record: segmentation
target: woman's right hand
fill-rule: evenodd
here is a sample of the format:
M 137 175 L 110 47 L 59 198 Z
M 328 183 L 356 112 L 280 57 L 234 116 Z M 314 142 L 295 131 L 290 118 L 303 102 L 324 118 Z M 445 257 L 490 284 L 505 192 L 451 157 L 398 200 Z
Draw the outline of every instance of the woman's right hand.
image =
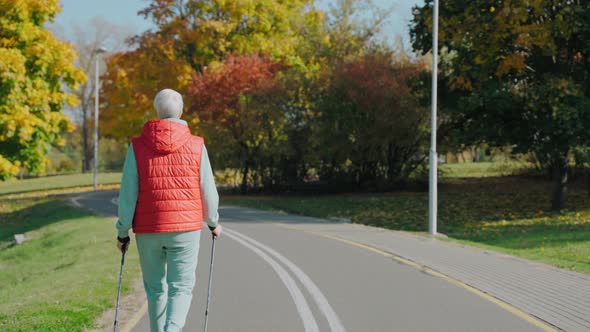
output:
M 220 236 L 222 232 L 222 227 L 219 223 L 215 228 L 211 230 L 213 238 L 214 239 L 218 239 Z

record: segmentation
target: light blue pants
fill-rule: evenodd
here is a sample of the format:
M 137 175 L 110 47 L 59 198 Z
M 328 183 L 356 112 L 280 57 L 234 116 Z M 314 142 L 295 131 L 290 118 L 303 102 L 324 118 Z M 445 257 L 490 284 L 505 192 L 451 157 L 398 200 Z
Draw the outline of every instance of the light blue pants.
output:
M 160 233 L 136 234 L 136 239 L 147 298 L 151 332 L 174 332 L 182 330 L 191 304 L 192 292 L 195 282 L 195 275 L 198 258 L 200 231 L 192 231 L 188 232 Z

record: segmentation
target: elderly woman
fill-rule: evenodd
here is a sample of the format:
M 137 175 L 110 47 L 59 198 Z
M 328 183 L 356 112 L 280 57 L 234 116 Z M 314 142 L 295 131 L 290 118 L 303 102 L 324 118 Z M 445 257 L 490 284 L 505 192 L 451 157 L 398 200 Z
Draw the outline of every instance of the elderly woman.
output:
M 154 105 L 158 119 L 147 121 L 139 137 L 133 138 L 126 157 L 120 191 L 117 228 L 118 232 L 118 246 L 121 251 L 126 251 L 129 244 L 128 230 L 132 228 L 135 233 L 147 299 L 151 331 L 182 331 L 191 302 L 198 256 L 200 233 L 205 221 L 216 239 L 220 236 L 222 228 L 218 223 L 218 195 L 203 138 L 191 134 L 186 122 L 180 119 L 183 108 L 182 96 L 174 90 L 164 89 L 155 96 Z

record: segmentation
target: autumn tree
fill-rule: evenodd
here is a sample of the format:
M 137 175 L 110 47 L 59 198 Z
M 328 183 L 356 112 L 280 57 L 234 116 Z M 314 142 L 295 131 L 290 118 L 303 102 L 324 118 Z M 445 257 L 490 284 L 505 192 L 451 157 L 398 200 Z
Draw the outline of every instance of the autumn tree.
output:
M 246 191 L 250 174 L 254 173 L 253 179 L 262 179 L 263 185 L 272 186 L 272 181 L 277 179 L 277 170 L 273 158 L 279 159 L 284 152 L 283 148 L 287 138 L 284 131 L 286 119 L 284 90 L 277 76 L 285 67 L 267 57 L 256 55 L 229 57 L 222 66 L 205 69 L 202 74 L 196 76 L 193 83 L 189 88 L 189 96 L 192 101 L 188 116 L 197 116 L 202 121 L 199 126 L 208 140 L 208 144 L 216 153 L 216 165 L 222 168 L 229 167 L 241 169 L 242 178 L 242 192 Z
M 151 0 L 140 14 L 153 21 L 156 27 L 153 31 L 148 31 L 132 40 L 133 51 L 117 53 L 109 61 L 103 89 L 106 110 L 102 119 L 105 134 L 120 139 L 135 135 L 151 111 L 151 100 L 158 90 L 167 87 L 173 88 L 185 95 L 191 80 L 191 75 L 202 72 L 205 67 L 222 63 L 230 55 L 261 53 L 295 66 L 305 66 L 295 49 L 304 36 L 298 32 L 307 24 L 320 19 L 317 11 L 311 6 L 312 0 L 281 1 L 269 0 L 255 0 L 244 2 L 203 0 Z M 195 117 L 191 122 L 199 122 Z
M 376 36 L 381 30 L 383 24 L 390 16 L 393 11 L 393 7 L 382 7 L 374 5 L 372 1 L 350 0 L 337 0 L 330 8 L 326 17 L 326 25 L 329 41 L 329 47 L 328 51 L 332 61 L 342 62 L 363 56 L 367 53 L 374 43 L 380 44 L 376 40 Z
M 182 58 L 198 72 L 212 61 L 221 61 L 230 54 L 250 54 L 255 53 L 268 54 L 275 58 L 286 58 L 288 64 L 296 63 L 298 58 L 295 49 L 302 36 L 297 33 L 297 28 L 304 20 L 317 16 L 311 0 L 253 0 L 240 2 L 232 1 L 202 0 L 151 0 L 149 6 L 140 12 L 147 19 L 151 19 L 158 28 L 158 34 L 174 39 L 173 47 L 177 55 Z
M 428 109 L 420 105 L 413 86 L 424 69 L 423 63 L 413 62 L 403 56 L 381 51 L 367 54 L 361 57 L 344 63 L 333 71 L 326 79 L 330 82 L 319 106 L 319 116 L 317 120 L 315 134 L 318 138 L 317 148 L 321 155 L 321 176 L 331 180 L 340 179 L 345 182 L 360 185 L 367 183 L 384 182 L 394 183 L 405 179 L 423 164 L 427 152 L 425 148 L 428 135 Z
M 443 0 L 440 5 L 440 46 L 443 56 L 441 66 L 443 105 L 449 117 L 449 125 L 465 144 L 483 142 L 493 146 L 512 146 L 515 153 L 534 153 L 543 168 L 548 170 L 553 179 L 552 208 L 558 210 L 564 207 L 570 153 L 573 147 L 589 144 L 590 135 L 586 128 L 590 125 L 590 92 L 588 85 L 590 62 L 590 3 L 586 1 L 519 0 L 509 1 L 475 1 Z M 432 1 L 427 0 L 424 6 L 415 7 L 411 32 L 414 49 L 423 53 L 431 51 Z
M 102 90 L 105 102 L 101 120 L 104 134 L 124 141 L 139 132 L 145 120 L 153 115 L 151 104 L 153 96 L 160 88 L 171 87 L 186 95 L 184 117 L 195 131 L 204 136 L 212 151 L 217 167 L 239 169 L 242 176 L 242 191 L 251 186 L 272 189 L 304 181 L 312 169 L 320 169 L 329 159 L 329 152 L 318 147 L 322 139 L 329 139 L 332 123 L 317 121 L 324 113 L 337 116 L 342 102 L 330 89 L 338 89 L 371 88 L 371 74 L 355 71 L 357 86 L 333 81 L 346 78 L 341 70 L 369 53 L 388 49 L 374 38 L 389 11 L 372 8 L 374 21 L 367 20 L 363 9 L 369 1 L 342 0 L 326 13 L 316 9 L 312 0 L 288 1 L 255 0 L 246 2 L 179 0 L 152 0 L 141 14 L 154 22 L 157 28 L 133 39 L 135 49 L 113 55 L 110 59 Z M 384 71 L 377 76 L 381 80 L 386 74 L 401 75 L 399 83 L 404 87 L 394 99 L 411 98 L 404 80 L 411 76 L 400 68 L 392 68 L 392 62 L 368 65 Z M 406 176 L 413 168 L 407 163 L 400 167 L 391 167 L 391 178 Z M 379 113 L 377 104 L 366 105 L 359 99 L 354 103 L 371 108 L 367 113 Z M 383 119 L 372 115 L 373 123 L 362 123 L 370 128 Z M 385 159 L 381 159 L 378 172 L 387 167 Z M 355 125 L 353 117 L 347 117 L 348 125 Z M 326 124 L 325 130 L 317 126 L 319 122 Z M 380 108 L 388 117 L 393 113 Z M 326 97 L 334 103 L 329 106 Z M 392 106 L 391 98 L 386 101 Z
M 378 48 L 386 49 L 377 38 L 382 25 L 389 16 L 391 9 L 372 5 L 371 1 L 355 0 L 339 0 L 330 5 L 326 12 L 320 12 L 317 18 L 307 20 L 298 30 L 302 38 L 296 50 L 304 66 L 292 66 L 284 75 L 288 97 L 285 108 L 289 120 L 285 128 L 287 139 L 286 144 L 290 153 L 283 156 L 281 168 L 284 174 L 284 181 L 290 185 L 298 185 L 310 179 L 309 174 L 315 179 L 316 171 L 329 163 L 319 151 L 327 151 L 320 145 L 320 137 L 330 138 L 330 127 L 320 128 L 318 119 L 328 106 L 326 96 L 332 95 L 330 90 L 334 87 L 329 79 L 335 77 L 334 71 L 342 67 L 343 63 L 353 61 Z M 339 99 L 333 98 L 335 102 L 339 103 Z M 339 112 L 335 106 L 332 111 Z
M 177 57 L 169 42 L 163 40 L 148 38 L 143 38 L 138 48 L 134 50 L 112 54 L 107 60 L 107 70 L 102 79 L 102 87 L 101 92 L 103 101 L 100 121 L 101 131 L 104 136 L 130 143 L 130 138 L 139 134 L 146 120 L 155 116 L 152 104 L 155 94 L 160 90 L 167 87 L 179 90 L 184 94 L 188 85 L 192 80 L 193 71 L 189 65 Z
M 60 136 L 63 131 L 72 129 L 72 124 L 68 117 L 60 111 L 64 105 L 74 106 L 77 102 L 75 96 L 64 91 L 64 85 L 75 89 L 85 78 L 84 73 L 73 65 L 76 55 L 71 45 L 56 39 L 44 26 L 46 22 L 52 21 L 60 9 L 57 0 L 24 0 L 20 1 L 8 0 L 0 0 L 0 160 L 0 178 L 6 178 L 17 174 L 20 166 L 33 174 L 43 174 L 48 161 L 45 155 L 49 144 L 61 145 L 65 143 Z

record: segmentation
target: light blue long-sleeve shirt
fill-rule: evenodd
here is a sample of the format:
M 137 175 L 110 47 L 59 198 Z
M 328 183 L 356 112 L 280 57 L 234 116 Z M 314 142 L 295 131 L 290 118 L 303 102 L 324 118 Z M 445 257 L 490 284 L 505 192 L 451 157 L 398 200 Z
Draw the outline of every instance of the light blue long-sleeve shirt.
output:
M 127 237 L 132 224 L 138 197 L 139 185 L 139 180 L 136 160 L 132 145 L 130 145 L 126 156 L 124 165 L 119 196 L 118 213 L 118 219 L 116 226 L 118 232 L 118 236 L 122 238 Z M 219 217 L 218 210 L 219 198 L 215 183 L 212 168 L 208 156 L 206 148 L 203 146 L 200 168 L 200 183 L 203 213 L 203 220 L 211 227 L 217 227 Z M 186 121 L 169 117 L 167 120 L 178 122 L 187 125 Z

